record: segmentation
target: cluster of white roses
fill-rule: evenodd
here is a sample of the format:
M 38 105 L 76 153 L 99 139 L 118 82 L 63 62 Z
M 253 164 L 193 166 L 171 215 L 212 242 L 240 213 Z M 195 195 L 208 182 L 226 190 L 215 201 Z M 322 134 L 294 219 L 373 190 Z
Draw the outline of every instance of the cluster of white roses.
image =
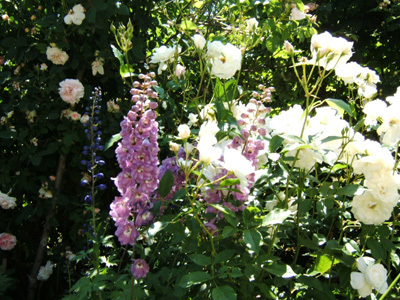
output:
M 380 81 L 379 77 L 376 72 L 355 62 L 348 62 L 352 55 L 353 42 L 350 42 L 341 37 L 333 37 L 328 31 L 323 33 L 313 35 L 311 41 L 311 47 L 312 58 L 308 60 L 306 58 L 298 64 L 307 64 L 316 65 L 329 71 L 330 70 L 334 69 L 337 76 L 342 79 L 345 84 L 354 84 L 358 89 L 358 94 L 367 99 L 371 99 L 377 92 L 376 84 Z M 285 45 L 286 50 L 291 56 L 294 52 L 294 48 L 290 43 L 286 41 Z
M 360 272 L 351 272 L 351 286 L 358 291 L 360 297 L 368 297 L 371 293 L 374 288 L 378 293 L 383 294 L 388 289 L 387 278 L 387 271 L 383 265 L 379 263 L 375 263 L 374 259 L 370 257 L 360 257 L 357 261 L 357 267 Z
M 222 79 L 226 79 L 234 76 L 237 71 L 241 69 L 242 54 L 241 50 L 235 46 L 229 43 L 224 45 L 221 41 L 217 41 L 207 42 L 203 36 L 199 34 L 194 34 L 193 39 L 195 47 L 207 61 L 209 66 L 210 74 Z M 151 58 L 150 63 L 159 64 L 158 70 L 158 74 L 160 74 L 167 69 L 168 65 L 169 64 L 179 60 L 180 47 L 175 46 L 169 47 L 163 45 L 162 47 L 156 48 Z M 177 63 L 175 72 L 179 78 L 184 71 L 183 66 Z M 252 20 L 249 23 L 249 30 L 253 30 L 259 24 Z M 207 51 L 204 50 L 207 46 Z

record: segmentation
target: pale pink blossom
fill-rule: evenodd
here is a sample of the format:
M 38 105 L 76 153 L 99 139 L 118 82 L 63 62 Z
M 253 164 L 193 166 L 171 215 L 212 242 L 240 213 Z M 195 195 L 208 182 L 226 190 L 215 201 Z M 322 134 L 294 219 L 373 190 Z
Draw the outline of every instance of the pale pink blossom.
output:
M 47 59 L 51 61 L 53 64 L 60 65 L 64 65 L 67 61 L 69 58 L 68 54 L 60 49 L 56 47 L 47 47 L 46 53 L 47 57 Z M 43 66 L 41 66 L 41 69 L 44 70 L 47 69 L 47 65 L 46 68 Z
M 80 4 L 78 4 L 73 7 L 64 18 L 64 22 L 68 25 L 74 24 L 77 25 L 81 25 L 83 21 L 85 18 L 85 8 Z
M 12 250 L 15 246 L 17 242 L 17 240 L 15 236 L 7 233 L 1 233 L 0 236 L 0 249 L 5 250 Z
M 79 102 L 79 101 L 84 95 L 84 88 L 82 84 L 79 80 L 75 79 L 67 79 L 59 83 L 60 87 L 59 89 L 59 93 L 63 101 L 64 101 L 72 105 Z

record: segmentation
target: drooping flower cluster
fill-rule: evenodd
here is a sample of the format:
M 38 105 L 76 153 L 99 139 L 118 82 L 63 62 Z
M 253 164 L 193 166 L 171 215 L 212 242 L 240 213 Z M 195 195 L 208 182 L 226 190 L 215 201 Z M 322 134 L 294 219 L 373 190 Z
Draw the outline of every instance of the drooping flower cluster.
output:
M 367 297 L 372 294 L 374 288 L 378 293 L 383 294 L 388 289 L 387 278 L 387 271 L 383 265 L 379 263 L 375 263 L 374 259 L 370 257 L 360 257 L 357 261 L 357 267 L 360 272 L 351 272 L 351 279 L 350 283 L 352 287 L 358 291 L 359 295 L 363 298 Z
M 158 157 L 159 148 L 157 143 L 158 133 L 158 125 L 155 110 L 158 104 L 152 100 L 157 98 L 157 94 L 152 90 L 152 86 L 158 84 L 150 78 L 155 74 L 143 75 L 139 77 L 145 81 L 143 83 L 135 82 L 134 87 L 131 91 L 132 97 L 134 104 L 124 119 L 121 123 L 121 135 L 122 139 L 116 150 L 117 159 L 120 167 L 122 170 L 114 180 L 117 188 L 121 195 L 120 197 L 116 197 L 111 206 L 110 214 L 115 222 L 117 229 L 115 233 L 122 245 L 134 245 L 139 234 L 137 228 L 147 225 L 152 221 L 153 215 L 150 210 L 153 206 L 153 193 L 158 187 L 159 164 Z
M 78 4 L 74 6 L 73 7 L 64 18 L 64 22 L 68 25 L 74 24 L 77 25 L 81 25 L 83 21 L 85 18 L 85 8 L 80 4 Z
M 17 204 L 16 203 L 16 199 L 15 197 L 11 197 L 4 193 L 0 192 L 0 207 L 3 209 L 11 209 L 15 208 Z
M 0 249 L 5 250 L 12 250 L 15 246 L 17 242 L 17 240 L 15 236 L 8 233 L 1 233 L 0 236 Z
M 47 47 L 46 53 L 47 57 L 47 59 L 51 61 L 54 64 L 59 65 L 63 65 L 68 61 L 69 57 L 67 53 L 58 48 L 54 46 L 50 46 L 52 47 Z
M 59 89 L 59 93 L 63 101 L 67 102 L 73 106 L 80 101 L 81 98 L 84 97 L 84 87 L 80 81 L 76 79 L 66 79 L 58 84 L 60 85 Z
M 41 266 L 38 273 L 37 278 L 37 280 L 44 281 L 45 281 L 50 277 L 53 272 L 53 269 L 54 265 L 51 261 L 47 261 L 46 265 L 45 266 Z

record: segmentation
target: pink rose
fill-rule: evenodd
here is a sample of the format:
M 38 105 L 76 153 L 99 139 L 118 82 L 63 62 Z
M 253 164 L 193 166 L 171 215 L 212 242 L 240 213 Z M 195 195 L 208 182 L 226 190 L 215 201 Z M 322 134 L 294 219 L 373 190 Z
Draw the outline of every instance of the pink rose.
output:
M 0 236 L 0 248 L 3 250 L 12 250 L 15 246 L 17 242 L 17 240 L 15 236 L 7 233 L 1 233 Z
M 79 101 L 84 95 L 84 88 L 82 84 L 79 80 L 75 79 L 65 79 L 65 80 L 59 83 L 60 87 L 59 89 L 59 93 L 63 101 L 64 101 L 72 105 L 79 102 Z

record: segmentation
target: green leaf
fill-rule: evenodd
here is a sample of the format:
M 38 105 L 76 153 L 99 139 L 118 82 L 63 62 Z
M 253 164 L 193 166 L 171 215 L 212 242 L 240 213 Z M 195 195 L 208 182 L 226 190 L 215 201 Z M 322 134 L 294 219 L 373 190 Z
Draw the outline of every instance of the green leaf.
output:
M 208 257 L 202 254 L 193 254 L 188 257 L 196 264 L 202 266 L 210 265 L 211 263 L 211 259 Z
M 195 30 L 197 29 L 197 25 L 193 22 L 189 20 L 185 20 L 187 19 L 183 20 L 181 24 L 180 25 L 181 29 L 184 30 Z
M 227 285 L 222 286 L 218 287 L 217 287 L 212 290 L 212 299 L 215 300 L 236 300 L 237 298 L 237 296 L 233 288 Z
M 236 229 L 230 226 L 225 226 L 223 230 L 222 236 L 223 238 L 227 238 L 234 235 L 237 231 Z
M 275 137 L 274 135 L 270 141 L 269 148 L 270 152 L 276 152 L 276 150 L 282 145 L 283 140 L 285 139 L 277 135 L 275 135 Z
M 182 288 L 187 288 L 193 285 L 199 284 L 210 279 L 211 275 L 205 272 L 197 271 L 198 272 L 193 272 L 186 275 L 182 277 L 181 282 L 180 280 L 179 286 L 184 287 Z
M 226 262 L 228 260 L 235 254 L 235 251 L 233 250 L 227 249 L 229 250 L 224 250 L 218 253 L 215 258 L 214 261 L 215 264 L 218 263 Z
M 249 230 L 245 230 L 244 233 L 244 240 L 246 244 L 246 246 L 257 254 L 258 254 L 261 247 L 262 240 L 262 236 L 260 232 L 255 229 L 251 229 Z
M 134 73 L 134 66 L 131 64 L 122 64 L 120 67 L 120 74 L 122 78 L 127 78 L 138 75 Z
M 367 245 L 369 249 L 370 247 L 372 256 L 377 260 L 381 259 L 381 260 L 385 261 L 387 257 L 387 253 L 380 242 L 378 240 L 374 239 L 368 239 L 367 244 Z
M 279 263 L 272 263 L 272 264 L 265 266 L 265 270 L 270 273 L 277 276 L 284 278 L 289 278 L 294 277 L 297 275 L 290 266 L 285 264 Z
M 115 46 L 111 44 L 112 51 L 114 55 L 119 61 L 121 66 L 125 64 L 124 63 L 123 55 Z
M 227 222 L 234 227 L 236 227 L 238 223 L 238 221 L 235 215 L 231 210 L 224 206 L 217 204 L 209 204 L 213 207 L 222 212 L 223 215 Z
M 353 113 L 350 106 L 342 100 L 338 99 L 330 98 L 325 99 L 325 101 L 329 106 L 337 110 L 341 116 L 342 118 L 345 110 L 350 116 L 353 116 Z
M 316 261 L 315 270 L 323 274 L 329 270 L 330 270 L 333 265 L 333 261 L 330 255 L 321 255 L 319 256 L 318 256 Z
M 220 182 L 220 187 L 230 186 L 234 186 L 235 185 L 240 184 L 240 179 L 234 178 L 228 178 L 230 179 L 226 179 Z
M 279 209 L 277 208 L 270 212 L 264 217 L 262 222 L 262 226 L 267 226 L 277 224 L 281 224 L 290 216 L 292 212 L 288 210 L 283 209 Z
M 169 194 L 172 189 L 174 182 L 174 178 L 172 173 L 169 169 L 163 176 L 160 181 L 159 188 L 159 192 L 161 196 L 161 197 L 165 197 Z
M 120 140 L 121 140 L 122 137 L 121 136 L 118 132 L 117 134 L 115 134 L 109 139 L 105 145 L 104 151 L 105 151 L 111 147 L 114 143 Z

